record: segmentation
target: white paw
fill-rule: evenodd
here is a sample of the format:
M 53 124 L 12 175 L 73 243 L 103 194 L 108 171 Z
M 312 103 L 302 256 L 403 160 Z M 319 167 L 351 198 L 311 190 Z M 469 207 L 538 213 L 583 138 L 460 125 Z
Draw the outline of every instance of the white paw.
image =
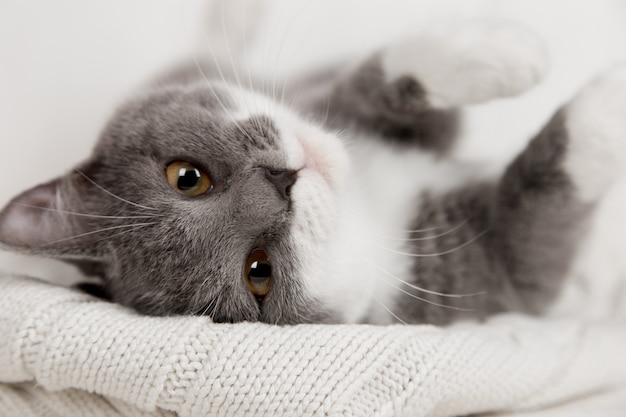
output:
M 569 144 L 565 163 L 565 167 L 576 185 L 580 197 L 585 201 L 596 201 L 619 178 L 626 172 L 626 65 L 608 71 L 596 79 L 583 89 L 566 108 L 567 116 L 566 124 L 569 137 Z
M 534 34 L 514 23 L 503 21 L 475 21 L 469 24 L 450 30 L 427 33 L 417 37 L 395 43 L 383 51 L 383 68 L 388 80 L 407 75 L 415 76 L 429 94 L 431 105 L 441 108 L 457 107 L 463 105 L 484 102 L 495 98 L 515 96 L 531 88 L 543 79 L 548 69 L 548 58 L 544 45 Z

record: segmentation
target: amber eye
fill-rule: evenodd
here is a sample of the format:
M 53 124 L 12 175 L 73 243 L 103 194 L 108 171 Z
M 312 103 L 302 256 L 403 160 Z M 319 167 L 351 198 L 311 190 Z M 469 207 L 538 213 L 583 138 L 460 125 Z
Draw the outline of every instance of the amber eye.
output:
M 186 162 L 177 161 L 169 164 L 166 168 L 166 176 L 169 183 L 175 190 L 183 194 L 191 196 L 199 196 L 211 190 L 212 184 L 208 174 L 192 165 Z
M 252 250 L 247 259 L 244 272 L 247 285 L 255 297 L 262 298 L 269 292 L 272 274 L 272 268 L 267 254 L 264 250 L 256 248 Z

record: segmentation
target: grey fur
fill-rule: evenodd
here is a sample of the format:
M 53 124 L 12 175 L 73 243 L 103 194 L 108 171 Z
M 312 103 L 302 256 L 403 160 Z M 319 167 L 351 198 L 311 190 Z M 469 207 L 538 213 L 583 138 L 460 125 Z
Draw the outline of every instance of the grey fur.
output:
M 535 314 L 543 313 L 558 294 L 573 260 L 579 243 L 588 225 L 593 206 L 578 201 L 573 187 L 562 167 L 562 161 L 567 149 L 567 135 L 564 112 L 559 112 L 509 167 L 499 183 L 478 184 L 438 197 L 424 196 L 417 217 L 411 227 L 421 229 L 434 225 L 441 227 L 423 235 L 424 239 L 413 242 L 408 252 L 420 254 L 444 253 L 438 256 L 420 258 L 415 261 L 414 270 L 415 284 L 441 293 L 476 294 L 457 299 L 428 294 L 418 294 L 421 298 L 450 307 L 436 308 L 427 303 L 417 303 L 407 295 L 401 296 L 399 311 L 405 313 L 406 321 L 444 324 L 460 318 L 481 317 L 500 312 L 514 310 Z M 442 231 L 459 227 L 455 232 L 442 235 Z M 441 235 L 436 239 L 426 239 L 429 235 Z
M 304 84 L 318 89 L 320 84 L 328 82 L 328 77 L 336 77 L 326 96 L 303 102 L 304 111 L 316 112 L 320 118 L 326 113 L 332 116 L 324 117 L 329 128 L 370 131 L 392 142 L 409 146 L 418 146 L 422 149 L 444 155 L 455 145 L 458 136 L 459 112 L 455 109 L 435 109 L 429 106 L 426 100 L 426 93 L 420 81 L 406 75 L 387 83 L 385 79 L 380 54 L 375 54 L 352 73 L 344 74 L 327 69 L 306 79 Z
M 142 216 L 138 219 L 84 218 L 52 211 L 37 213 L 48 217 L 47 221 L 67 225 L 58 240 L 100 229 L 136 224 L 152 223 L 145 226 L 117 229 L 53 243 L 39 242 L 23 245 L 0 229 L 2 241 L 15 249 L 79 261 L 83 270 L 103 273 L 105 291 L 113 300 L 148 314 L 210 314 L 215 321 L 261 320 L 273 323 L 291 323 L 299 316 L 312 317 L 316 301 L 309 298 L 298 287 L 298 261 L 290 256 L 290 238 L 287 234 L 291 214 L 288 202 L 276 187 L 266 179 L 266 169 L 284 170 L 286 166 L 272 121 L 263 117 L 240 124 L 242 132 L 228 118 L 214 94 L 215 89 L 223 104 L 231 106 L 227 96 L 216 86 L 209 88 L 204 84 L 160 87 L 123 105 L 104 130 L 92 157 L 75 172 L 47 185 L 62 203 L 60 210 L 104 216 Z M 243 265 L 252 245 L 261 238 L 273 253 L 282 260 L 275 268 L 273 280 L 280 293 L 268 296 L 262 311 L 241 278 Z M 193 200 L 177 193 L 166 183 L 163 173 L 167 163 L 177 159 L 193 161 L 212 175 L 216 192 Z M 26 193 L 12 203 L 37 205 Z M 6 218 L 12 209 L 10 205 L 1 215 Z M 115 198 L 109 192 L 131 203 Z
M 293 256 L 294 239 L 289 232 L 293 214 L 287 189 L 295 177 L 272 178 L 287 168 L 279 134 L 270 116 L 256 116 L 236 126 L 226 113 L 236 106 L 220 83 L 207 82 L 196 69 L 184 68 L 156 83 L 153 88 L 122 106 L 104 130 L 91 158 L 76 171 L 18 197 L 0 215 L 0 242 L 11 249 L 60 258 L 77 263 L 85 271 L 103 276 L 104 293 L 113 300 L 150 315 L 205 314 L 220 322 L 261 321 L 270 323 L 327 322 L 335 318 L 302 289 L 300 260 Z M 406 251 L 415 254 L 433 254 L 448 251 L 476 239 L 475 243 L 442 255 L 414 259 L 414 282 L 431 290 L 449 293 L 487 293 L 458 299 L 419 294 L 430 301 L 471 310 L 462 311 L 399 297 L 399 315 L 408 322 L 446 323 L 467 316 L 479 317 L 511 309 L 540 314 L 558 293 L 591 209 L 577 201 L 561 164 L 568 147 L 563 113 L 558 114 L 509 168 L 498 184 L 476 184 L 443 196 L 426 196 L 416 205 L 415 228 L 440 227 L 433 235 L 470 219 L 456 232 L 434 239 L 414 242 Z M 458 109 L 436 110 L 429 107 L 419 80 L 405 77 L 386 84 L 378 54 L 348 76 L 335 69 L 311 80 L 328 85 L 327 95 L 303 100 L 301 108 L 319 115 L 329 111 L 331 115 L 326 121 L 328 127 L 374 132 L 383 140 L 422 148 L 444 156 L 456 140 Z M 167 185 L 163 173 L 167 163 L 180 159 L 193 162 L 211 174 L 215 188 L 209 195 L 192 199 L 178 194 Z M 242 280 L 242 267 L 251 248 L 261 243 L 270 249 L 275 259 L 272 290 L 260 305 Z M 40 242 L 32 230 L 28 241 L 11 231 L 10 220 L 14 210 L 23 210 L 42 225 L 53 225 L 55 239 Z M 54 210 L 104 216 L 81 217 Z

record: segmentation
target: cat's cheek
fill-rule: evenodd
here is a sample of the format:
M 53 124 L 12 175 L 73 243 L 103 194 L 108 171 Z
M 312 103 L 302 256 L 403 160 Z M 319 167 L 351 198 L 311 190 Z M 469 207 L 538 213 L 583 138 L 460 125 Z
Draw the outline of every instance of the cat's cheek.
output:
M 290 231 L 292 257 L 298 260 L 299 266 L 298 276 L 305 291 L 305 296 L 319 301 L 323 303 L 329 283 L 327 281 L 331 276 L 330 271 L 332 267 L 329 263 L 330 254 L 328 252 L 338 237 L 338 207 L 340 203 L 339 197 L 335 193 L 331 192 L 327 183 L 321 178 L 319 174 L 310 170 L 300 172 L 298 182 L 292 187 L 292 216 Z
M 293 216 L 292 225 L 292 232 L 301 234 L 303 238 L 308 238 L 312 244 L 322 245 L 333 237 L 334 231 L 336 230 L 337 214 L 337 208 L 339 201 L 337 195 L 330 191 L 325 182 L 321 179 L 317 173 L 310 171 L 304 171 L 299 174 L 299 179 L 293 187 L 291 195 Z

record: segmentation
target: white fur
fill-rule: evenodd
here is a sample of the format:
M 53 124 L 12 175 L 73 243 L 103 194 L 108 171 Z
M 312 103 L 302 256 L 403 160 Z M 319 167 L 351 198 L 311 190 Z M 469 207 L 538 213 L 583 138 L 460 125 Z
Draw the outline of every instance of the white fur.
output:
M 320 176 L 336 193 L 341 186 L 340 179 L 345 178 L 349 163 L 348 157 L 342 143 L 333 135 L 305 122 L 292 111 L 260 94 L 235 88 L 224 84 L 230 91 L 232 96 L 239 105 L 236 111 L 231 112 L 237 121 L 243 121 L 256 114 L 266 114 L 274 120 L 280 133 L 281 144 L 287 158 L 287 168 L 297 170 L 313 172 Z M 304 175 L 301 171 L 300 176 Z
M 443 193 L 456 188 L 468 180 L 468 169 L 449 160 L 443 160 L 415 149 L 410 150 L 392 147 L 376 138 L 355 137 L 348 149 L 353 162 L 349 180 L 349 188 L 340 201 L 340 211 L 329 260 L 330 274 L 324 299 L 333 310 L 342 312 L 344 322 L 353 323 L 368 317 L 371 322 L 382 324 L 396 322 L 403 319 L 395 308 L 395 300 L 402 290 L 410 290 L 401 281 L 414 281 L 411 269 L 414 259 L 398 252 L 408 252 L 405 239 L 409 237 L 408 229 L 411 221 L 418 215 L 420 193 L 426 190 L 435 193 Z
M 418 214 L 419 196 L 422 191 L 443 192 L 456 188 L 468 180 L 467 168 L 416 150 L 396 149 L 373 137 L 342 138 L 352 140 L 348 149 L 350 171 L 335 169 L 336 176 L 347 175 L 337 198 L 331 198 L 332 206 L 320 205 L 320 197 L 327 201 L 311 178 L 303 176 L 294 187 L 293 199 L 303 212 L 296 213 L 295 225 L 323 219 L 314 225 L 328 232 L 322 252 L 324 269 L 321 273 L 311 274 L 307 286 L 332 311 L 340 313 L 343 322 L 356 323 L 367 317 L 370 321 L 381 324 L 395 322 L 394 304 L 400 288 L 408 290 L 401 281 L 412 281 L 411 267 L 413 259 L 397 252 L 407 252 L 404 239 L 408 237 L 407 229 L 411 220 Z M 308 230 L 309 236 L 301 235 L 308 243 L 303 258 L 315 253 L 316 239 L 311 238 L 312 230 Z M 335 136 L 334 141 L 339 144 L 339 138 Z
M 383 67 L 388 80 L 393 80 L 404 75 L 411 75 L 421 82 L 428 93 L 430 104 L 439 108 L 447 108 L 483 102 L 494 98 L 514 96 L 524 92 L 542 80 L 547 72 L 548 64 L 547 54 L 542 42 L 530 32 L 510 22 L 499 21 L 495 22 L 489 21 L 478 21 L 455 28 L 448 28 L 444 31 L 434 31 L 401 41 L 393 44 L 383 50 Z
M 280 126 L 287 154 L 294 164 L 306 168 L 293 189 L 293 196 L 296 207 L 293 234 L 303 266 L 305 287 L 332 311 L 340 313 L 342 322 L 353 323 L 366 319 L 381 324 L 402 320 L 402 316 L 394 317 L 395 299 L 403 285 L 401 280 L 411 280 L 412 259 L 397 252 L 407 252 L 402 239 L 408 237 L 406 230 L 417 213 L 420 193 L 425 190 L 436 193 L 445 193 L 470 181 L 479 179 L 475 167 L 461 165 L 449 159 L 438 159 L 421 151 L 397 148 L 370 137 L 342 138 L 349 142 L 346 150 L 341 144 L 339 138 L 319 130 L 286 111 L 275 113 Z M 626 109 L 626 69 L 618 69 L 599 79 L 584 90 L 568 108 L 568 128 L 572 140 L 566 161 L 566 168 L 572 177 L 583 199 L 590 200 L 598 198 L 626 165 L 626 119 L 620 116 Z
M 611 317 L 626 317 L 626 259 L 623 254 L 626 246 L 626 237 L 623 218 L 626 211 L 626 177 L 623 177 L 600 202 L 589 234 L 579 249 L 575 262 L 556 303 L 551 307 L 550 312 L 551 316 L 572 317 L 583 317 L 595 320 Z
M 411 220 L 416 217 L 421 192 L 445 193 L 470 181 L 480 179 L 474 166 L 465 166 L 451 159 L 438 159 L 417 149 L 396 148 L 373 137 L 357 137 L 339 138 L 304 121 L 292 112 L 262 96 L 235 89 L 234 97 L 241 104 L 235 118 L 246 119 L 255 113 L 267 113 L 276 122 L 289 168 L 299 170 L 299 178 L 292 190 L 294 213 L 290 245 L 300 263 L 299 279 L 307 295 L 314 297 L 347 324 L 367 320 L 382 324 L 403 320 L 396 310 L 395 299 L 406 288 L 402 282 L 411 280 L 412 258 L 401 254 L 408 251 L 405 244 Z M 616 170 L 625 162 L 624 142 L 619 138 L 626 138 L 626 123 L 618 116 L 626 107 L 625 94 L 616 91 L 626 91 L 626 70 L 617 70 L 589 86 L 568 108 L 568 128 L 573 141 L 565 165 L 584 199 L 597 198 L 606 185 L 614 179 Z M 613 158 L 605 167 L 607 157 Z
M 347 152 L 339 138 L 303 121 L 290 110 L 258 94 L 235 89 L 233 96 L 239 104 L 237 118 L 243 120 L 254 114 L 265 114 L 270 115 L 278 128 L 282 148 L 287 160 L 287 168 L 298 170 L 298 179 L 292 188 L 291 193 L 294 215 L 290 231 L 290 247 L 299 263 L 299 277 L 290 277 L 290 279 L 300 279 L 303 290 L 307 292 L 307 296 L 317 299 L 326 307 L 336 312 L 335 303 L 328 301 L 336 294 L 345 290 L 345 281 L 332 273 L 334 266 L 331 260 L 339 230 L 343 229 L 344 224 L 338 214 L 347 190 L 350 162 Z M 342 313 L 353 308 L 348 302 L 337 310 Z M 359 318 L 349 312 L 345 312 L 355 321 Z
M 300 263 L 301 278 L 304 291 L 321 302 L 328 310 L 339 314 L 342 322 L 356 323 L 366 319 L 374 323 L 387 324 L 403 319 L 394 312 L 396 296 L 409 289 L 401 281 L 411 281 L 413 258 L 398 253 L 410 251 L 405 247 L 411 220 L 417 216 L 420 194 L 426 190 L 432 193 L 445 193 L 481 176 L 491 175 L 490 171 L 481 172 L 476 166 L 462 164 L 450 159 L 442 159 L 417 149 L 397 148 L 372 136 L 344 137 L 326 132 L 304 121 L 291 111 L 257 94 L 234 89 L 233 97 L 241 104 L 235 114 L 237 119 L 243 120 L 258 112 L 270 115 L 278 128 L 289 168 L 299 170 L 298 179 L 291 192 L 295 212 L 290 233 L 292 250 Z
M 579 196 L 583 201 L 592 202 L 600 198 L 607 190 L 626 170 L 626 65 L 612 70 L 595 80 L 584 89 L 567 108 L 567 127 L 570 138 L 565 167 L 577 188 Z

